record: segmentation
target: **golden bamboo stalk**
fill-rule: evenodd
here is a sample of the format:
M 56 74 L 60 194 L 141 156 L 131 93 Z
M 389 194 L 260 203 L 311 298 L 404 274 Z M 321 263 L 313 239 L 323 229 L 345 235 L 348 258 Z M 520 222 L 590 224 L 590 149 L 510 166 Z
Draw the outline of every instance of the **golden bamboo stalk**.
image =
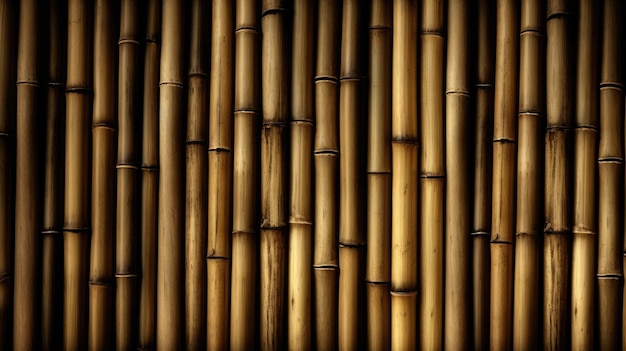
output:
M 40 347 L 40 301 L 38 293 L 41 282 L 41 275 L 40 237 L 38 233 L 42 223 L 42 206 L 39 158 L 41 146 L 37 129 L 40 122 L 40 111 L 37 107 L 40 89 L 38 62 L 40 46 L 37 40 L 39 28 L 37 1 L 20 1 L 17 64 L 16 170 L 15 197 L 15 243 L 13 321 L 13 348 L 18 349 L 34 349 Z
M 542 129 L 544 116 L 543 89 L 545 82 L 543 71 L 545 43 L 543 25 L 545 16 L 543 11 L 545 4 L 537 0 L 528 0 L 521 3 L 520 38 L 520 64 L 518 122 L 517 191 L 515 246 L 514 298 L 513 313 L 513 348 L 517 350 L 538 349 L 539 345 L 541 270 L 541 237 L 543 226 L 541 207 L 537 205 L 541 196 L 541 182 L 543 171 Z
M 142 143 L 141 166 L 141 218 L 140 222 L 141 242 L 141 271 L 139 301 L 139 327 L 138 340 L 139 348 L 152 349 L 156 348 L 156 317 L 157 247 L 158 178 L 159 124 L 159 77 L 161 14 L 161 0 L 150 0 L 145 7 L 147 13 L 146 18 L 143 84 L 143 112 L 141 137 Z
M 518 91 L 518 73 L 519 7 L 517 0 L 501 0 L 497 4 L 495 86 L 493 144 L 492 211 L 491 255 L 490 318 L 491 325 L 490 344 L 491 349 L 499 350 L 511 348 L 513 307 L 513 245 L 515 226 L 515 192 L 517 123 L 516 119 Z
M 90 194 L 90 157 L 89 152 L 91 148 L 90 130 L 92 119 L 92 81 L 91 77 L 92 37 L 91 38 L 92 10 L 88 2 L 80 0 L 73 0 L 68 2 L 68 42 L 66 104 L 65 174 L 64 233 L 64 310 L 63 337 L 65 350 L 85 349 L 87 345 L 88 276 L 89 258 L 90 208 L 89 204 Z
M 115 280 L 115 247 L 116 215 L 115 208 L 116 180 L 115 165 L 116 159 L 117 119 L 116 91 L 117 61 L 115 19 L 115 9 L 111 1 L 97 1 L 95 5 L 94 32 L 94 57 L 99 58 L 94 63 L 94 91 L 92 132 L 93 136 L 91 197 L 92 213 L 92 232 L 89 279 L 89 301 L 88 346 L 90 350 L 99 350 L 112 349 L 116 338 L 115 328 L 116 322 L 114 305 L 116 295 Z
M 160 67 L 159 134 L 158 231 L 157 288 L 156 349 L 167 350 L 182 348 L 184 336 L 183 320 L 184 302 L 184 283 L 183 279 L 184 255 L 183 238 L 184 228 L 184 167 L 183 163 L 184 157 L 183 141 L 184 135 L 182 116 L 183 92 L 183 72 L 182 68 L 183 42 L 183 26 L 182 1 L 164 0 L 162 4 L 162 43 Z
M 597 229 L 596 218 L 596 170 L 597 148 L 598 80 L 598 1 L 579 1 L 577 68 L 575 131 L 573 212 L 572 281 L 571 309 L 578 312 L 572 314 L 571 331 L 571 347 L 575 350 L 588 350 L 594 348 L 595 308 L 595 257 Z

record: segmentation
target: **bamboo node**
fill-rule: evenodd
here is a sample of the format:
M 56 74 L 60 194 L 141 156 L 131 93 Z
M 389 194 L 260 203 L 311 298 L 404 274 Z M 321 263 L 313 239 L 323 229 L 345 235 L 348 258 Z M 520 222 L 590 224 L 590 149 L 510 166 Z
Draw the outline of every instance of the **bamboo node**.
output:
M 314 125 L 313 119 L 309 117 L 310 118 L 304 117 L 292 117 L 291 122 L 292 125 L 299 125 L 297 124 L 307 125 L 313 127 Z
M 92 124 L 92 129 L 100 128 L 109 130 L 116 131 L 116 126 L 112 123 L 101 122 L 97 122 Z
M 46 83 L 47 86 L 53 88 L 64 87 L 65 85 L 64 83 L 58 82 L 50 82 Z
M 141 168 L 142 171 L 149 172 L 154 172 L 158 171 L 159 167 L 158 166 L 150 165 L 142 165 Z
M 9 133 L 5 132 L 0 132 L 0 138 L 7 138 L 11 135 Z
M 319 149 L 314 151 L 314 155 L 321 155 L 319 156 L 326 155 L 336 156 L 339 154 L 338 150 L 326 149 Z
M 326 82 L 327 83 L 331 83 L 338 84 L 339 82 L 339 78 L 335 76 L 331 76 L 321 75 L 315 77 L 314 80 L 316 84 L 318 83 L 322 83 Z
M 305 218 L 301 216 L 290 216 L 289 220 L 289 224 L 299 225 L 303 225 L 312 226 L 312 222 L 306 218 Z
M 522 110 L 518 112 L 518 117 L 527 116 L 532 116 L 540 118 L 544 116 L 544 114 L 539 111 L 527 110 Z
M 393 144 L 407 144 L 419 146 L 419 142 L 418 139 L 412 137 L 398 136 L 394 136 L 391 141 L 393 146 Z
M 104 280 L 102 281 L 89 280 L 88 283 L 89 286 L 98 287 L 102 287 L 109 288 L 114 286 L 114 283 L 109 281 Z
M 490 244 L 497 245 L 513 245 L 513 242 L 509 240 L 504 240 L 500 239 L 498 234 L 496 234 L 496 236 L 490 240 Z
M 206 258 L 206 260 L 223 260 L 230 261 L 230 259 L 229 257 L 221 256 L 211 255 L 207 255 Z
M 379 25 L 372 25 L 367 28 L 371 31 L 379 30 L 382 31 L 391 31 L 392 29 L 392 27 L 391 26 Z
M 422 30 L 420 33 L 421 36 L 433 36 L 438 37 L 445 38 L 444 34 L 442 31 L 432 30 Z
M 367 279 L 364 281 L 368 284 L 380 286 L 383 285 L 389 285 L 392 283 L 389 281 L 372 281 Z
M 183 83 L 178 81 L 162 81 L 160 82 L 159 83 L 159 87 L 171 86 L 181 88 L 182 90 L 183 86 Z
M 89 228 L 85 227 L 64 227 L 63 230 L 64 232 L 77 233 L 85 233 L 89 231 Z
M 148 36 L 144 38 L 144 40 L 146 43 L 147 44 L 153 43 L 158 45 L 159 43 L 160 45 L 160 38 L 157 36 Z
M 488 83 L 477 83 L 473 86 L 477 89 L 484 89 L 493 90 L 494 88 L 494 84 Z
M 356 82 L 364 82 L 368 79 L 366 77 L 362 76 L 357 76 L 348 75 L 340 77 L 340 82 L 347 82 L 351 81 Z
M 574 234 L 597 236 L 597 232 L 589 229 L 584 228 L 579 226 L 575 226 L 572 232 Z
M 574 12 L 566 11 L 557 11 L 559 12 L 554 12 L 548 15 L 546 19 L 546 22 L 551 20 L 560 18 L 567 17 L 574 14 L 572 13 Z
M 334 264 L 314 264 L 313 267 L 316 270 L 338 270 L 338 265 Z
M 286 8 L 279 7 L 277 8 L 273 8 L 265 9 L 262 14 L 261 17 L 262 18 L 268 15 L 281 14 L 288 12 Z
M 352 242 L 348 242 L 341 240 L 339 242 L 339 247 L 350 248 L 358 249 L 365 248 L 366 244 L 365 242 L 359 241 Z
M 466 90 L 446 90 L 446 95 L 456 95 L 463 96 L 469 98 L 470 96 L 469 92 Z
M 623 91 L 624 85 L 618 82 L 601 82 L 600 85 L 600 90 L 614 90 Z
M 599 280 L 623 280 L 623 275 L 619 273 L 599 273 L 596 275 Z
M 260 34 L 260 32 L 258 28 L 257 27 L 243 26 L 241 27 L 236 28 L 235 33 L 236 34 L 242 32 L 247 32 L 255 34 Z
M 492 143 L 509 144 L 516 144 L 516 140 L 515 140 L 508 138 L 496 138 L 498 139 L 493 139 Z
M 43 230 L 41 233 L 44 235 L 61 234 L 63 232 L 59 230 L 48 229 L 50 230 Z
M 390 294 L 393 296 L 414 296 L 418 294 L 418 290 L 409 290 L 405 291 L 399 290 L 390 290 Z
M 207 142 L 203 140 L 195 139 L 186 139 L 185 142 L 186 145 L 199 145 L 203 146 L 207 144 Z
M 199 78 L 208 80 L 210 76 L 207 73 L 196 70 L 190 70 L 187 75 L 190 80 L 193 78 Z
M 598 158 L 597 162 L 600 163 L 607 163 L 618 164 L 620 165 L 624 163 L 624 159 L 622 157 L 614 156 L 609 156 L 605 157 L 602 157 Z
M 593 125 L 589 125 L 579 124 L 581 125 L 577 125 L 575 128 L 576 131 L 585 131 L 592 132 L 597 134 L 598 129 L 597 128 L 597 127 Z
M 136 273 L 115 273 L 115 278 L 121 278 L 119 279 L 130 278 L 137 278 L 140 276 Z
M 10 279 L 10 275 L 9 272 L 4 272 L 0 274 L 0 282 L 4 282 L 6 280 L 8 281 Z
M 379 171 L 367 170 L 366 173 L 368 175 L 390 175 L 393 173 L 390 171 Z
M 235 109 L 234 112 L 236 118 L 239 114 L 250 115 L 251 115 L 254 117 L 258 117 L 259 115 L 259 111 L 257 110 L 252 109 L 248 108 L 243 108 L 239 109 Z
M 285 224 L 275 225 L 271 225 L 269 224 L 269 220 L 266 218 L 264 218 L 261 223 L 260 225 L 260 229 L 265 230 L 283 230 L 287 229 L 287 225 Z
M 542 30 L 538 28 L 525 28 L 520 31 L 520 37 L 524 35 L 533 35 L 543 37 L 545 36 L 545 32 Z
M 139 168 L 138 166 L 131 164 L 120 163 L 116 165 L 116 169 L 123 169 L 138 170 Z
M 135 39 L 127 38 L 120 38 L 118 42 L 118 45 L 127 44 L 134 44 L 138 46 L 140 46 L 141 45 L 139 41 Z
M 16 86 L 30 86 L 38 88 L 40 87 L 40 83 L 38 81 L 34 80 L 19 80 L 16 82 Z
M 212 147 L 208 149 L 208 152 L 212 152 L 219 153 L 223 152 L 226 153 L 230 153 L 233 151 L 229 148 L 223 147 Z
M 93 93 L 93 91 L 91 88 L 78 86 L 74 87 L 75 86 L 67 86 L 66 91 L 65 89 L 66 94 L 72 94 L 70 93 L 80 94 L 84 94 L 89 95 Z
M 544 228 L 544 235 L 562 235 L 569 236 L 571 235 L 571 231 L 569 229 L 561 230 L 553 230 L 550 224 L 551 223 L 546 223 L 546 225 Z
M 491 233 L 486 231 L 474 231 L 470 233 L 470 236 L 491 236 Z
M 258 233 L 255 231 L 238 230 L 234 230 L 230 233 L 234 236 L 235 235 L 241 235 L 239 234 L 246 235 L 254 235 Z
M 420 178 L 426 180 L 431 180 L 429 179 L 436 180 L 444 180 L 445 178 L 445 174 L 441 173 L 433 172 L 422 172 L 424 173 L 420 173 Z
M 531 237 L 541 235 L 544 233 L 538 232 L 516 232 L 515 234 L 516 238 L 518 236 L 529 236 Z

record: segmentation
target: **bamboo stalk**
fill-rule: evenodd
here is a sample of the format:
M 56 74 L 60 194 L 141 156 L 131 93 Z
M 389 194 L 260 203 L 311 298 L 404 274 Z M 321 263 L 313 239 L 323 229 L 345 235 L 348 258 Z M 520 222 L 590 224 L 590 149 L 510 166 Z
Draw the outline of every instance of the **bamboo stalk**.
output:
M 141 242 L 141 271 L 139 301 L 139 324 L 138 343 L 140 349 L 156 349 L 156 331 L 157 255 L 157 229 L 158 196 L 159 128 L 158 118 L 159 114 L 159 77 L 161 13 L 160 0 L 151 0 L 145 4 L 147 13 L 145 36 L 143 99 L 142 131 L 141 178 L 141 218 L 140 222 Z
M 574 213 L 572 256 L 572 310 L 578 312 L 572 314 L 571 341 L 572 350 L 586 350 L 594 348 L 595 290 L 595 256 L 597 231 L 596 216 L 596 177 L 598 88 L 598 1 L 580 1 L 579 7 L 577 67 L 574 169 Z
M 41 317 L 38 293 L 41 281 L 40 251 L 41 247 L 38 233 L 42 223 L 41 174 L 39 164 L 40 146 L 37 128 L 41 119 L 37 102 L 40 92 L 38 65 L 38 57 L 40 50 L 37 40 L 39 28 L 37 5 L 36 1 L 20 1 L 20 9 L 17 63 L 17 102 L 15 211 L 15 243 L 13 321 L 13 347 L 17 349 L 33 349 L 41 347 L 39 337 Z
M 87 339 L 87 296 L 90 220 L 89 193 L 90 184 L 89 155 L 91 147 L 90 130 L 92 109 L 91 38 L 92 11 L 89 3 L 79 0 L 73 0 L 68 3 L 68 41 L 66 107 L 65 172 L 64 236 L 64 350 L 85 349 Z
M 359 263 L 363 261 L 364 251 L 360 245 L 351 246 L 339 244 L 339 261 L 343 268 L 339 276 L 338 295 L 338 341 L 339 349 L 343 350 L 348 349 L 362 349 L 365 340 L 359 337 L 364 331 L 364 323 L 360 322 L 362 313 L 364 315 L 361 287 L 364 280 L 364 267 Z M 342 316 L 355 316 L 356 320 L 351 323 L 346 322 L 342 323 Z
M 116 338 L 116 311 L 112 307 L 116 301 L 115 274 L 116 241 L 115 234 L 116 216 L 115 207 L 116 182 L 115 163 L 116 159 L 117 125 L 116 75 L 117 71 L 115 16 L 114 4 L 109 1 L 99 1 L 95 3 L 94 32 L 94 57 L 99 58 L 94 63 L 94 91 L 92 131 L 93 135 L 91 204 L 92 208 L 92 235 L 89 280 L 89 304 L 88 345 L 89 349 L 112 349 Z
M 182 2 L 174 0 L 165 0 L 162 5 L 162 43 L 160 67 L 159 132 L 159 175 L 158 198 L 158 242 L 159 252 L 157 262 L 157 312 L 156 323 L 157 349 L 167 350 L 181 348 L 184 337 L 183 320 L 184 303 L 183 286 L 184 240 L 181 235 L 184 231 L 184 192 L 183 163 L 184 157 L 183 142 L 184 132 L 181 118 L 183 99 L 183 78 L 182 45 L 183 25 Z

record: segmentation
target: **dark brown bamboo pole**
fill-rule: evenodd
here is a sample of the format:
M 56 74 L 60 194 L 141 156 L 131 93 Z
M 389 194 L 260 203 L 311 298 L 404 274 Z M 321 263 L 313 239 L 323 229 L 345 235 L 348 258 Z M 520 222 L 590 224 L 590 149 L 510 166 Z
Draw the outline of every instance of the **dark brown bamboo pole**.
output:
M 115 208 L 116 178 L 115 167 L 117 143 L 117 101 L 116 96 L 117 56 L 116 39 L 117 34 L 116 21 L 116 10 L 112 1 L 96 1 L 94 12 L 94 57 L 99 58 L 93 63 L 94 74 L 93 79 L 94 89 L 92 133 L 93 138 L 92 159 L 92 180 L 91 184 L 92 228 L 89 280 L 89 301 L 88 346 L 91 350 L 109 350 L 114 347 L 116 318 L 114 305 L 116 295 L 115 280 L 115 235 L 116 215 Z
M 41 226 L 42 209 L 40 159 L 41 144 L 37 126 L 41 123 L 40 111 L 38 101 L 40 97 L 40 86 L 38 65 L 40 46 L 37 39 L 40 21 L 37 1 L 20 1 L 17 64 L 16 172 L 15 195 L 15 228 L 13 320 L 13 349 L 35 349 L 40 347 L 40 300 L 38 294 L 41 282 L 41 272 L 40 259 L 41 240 L 38 233 Z
M 367 348 L 374 350 L 390 349 L 391 345 L 391 298 L 390 293 L 391 271 L 391 190 L 392 175 L 391 154 L 392 75 L 393 12 L 392 1 L 377 0 L 371 2 L 369 29 L 369 50 L 370 54 L 369 67 L 368 130 L 367 187 L 367 251 L 366 262 L 367 326 Z
M 142 148 L 141 161 L 141 217 L 140 221 L 141 243 L 141 272 L 139 298 L 139 325 L 138 340 L 139 348 L 156 349 L 156 325 L 157 239 L 158 183 L 159 141 L 159 83 L 161 14 L 161 0 L 151 0 L 145 3 L 146 15 L 146 23 L 144 47 L 143 96 L 143 109 L 141 131 Z
M 474 14 L 476 19 L 475 26 L 474 44 L 476 48 L 474 59 L 475 79 L 473 91 L 475 95 L 474 120 L 475 118 L 474 145 L 473 197 L 472 240 L 472 321 L 473 347 L 477 350 L 485 350 L 489 349 L 490 281 L 490 261 L 489 242 L 491 234 L 491 184 L 493 113 L 494 85 L 494 54 L 495 34 L 494 13 L 495 5 L 493 0 L 482 0 L 477 4 Z
M 231 285 L 230 326 L 230 349 L 252 349 L 256 346 L 257 305 L 256 297 L 257 281 L 258 235 L 258 153 L 259 93 L 259 44 L 260 38 L 258 0 L 238 0 L 236 4 L 235 59 L 233 161 L 233 209 Z
M 545 3 L 538 0 L 522 0 L 520 27 L 520 64 L 518 122 L 517 191 L 515 246 L 513 325 L 513 348 L 519 350 L 538 349 L 539 345 L 541 286 L 541 245 L 543 225 L 541 208 L 538 204 L 542 195 L 543 153 L 542 132 L 545 115 L 543 101 L 545 82 L 544 74 L 545 36 L 544 31 Z
M 162 43 L 160 67 L 159 129 L 159 162 L 158 215 L 157 300 L 156 333 L 157 341 L 156 348 L 162 350 L 170 350 L 182 348 L 184 335 L 183 321 L 184 305 L 184 268 L 184 213 L 184 159 L 183 86 L 183 5 L 181 1 L 173 0 L 164 0 L 162 4 Z
M 92 106 L 92 9 L 89 2 L 78 0 L 73 0 L 68 2 L 68 42 L 66 104 L 65 172 L 64 233 L 64 317 L 63 330 L 64 350 L 85 349 L 87 340 L 88 284 L 90 217 L 90 165 Z
M 578 2 L 578 34 L 575 129 L 573 215 L 572 276 L 572 300 L 571 309 L 578 312 L 572 314 L 571 333 L 571 346 L 573 350 L 588 350 L 594 348 L 595 308 L 596 239 L 597 235 L 596 212 L 596 173 L 598 116 L 598 51 L 599 45 L 598 26 L 599 2 L 587 0 Z
M 515 193 L 517 124 L 518 74 L 519 28 L 519 2 L 515 0 L 502 0 L 497 3 L 495 87 L 493 141 L 492 214 L 492 228 L 490 248 L 491 253 L 490 316 L 490 348 L 494 350 L 505 350 L 511 348 L 513 307 L 513 245 L 515 226 Z
M 209 124 L 208 155 L 208 219 L 207 270 L 207 350 L 222 350 L 228 348 L 229 332 L 230 268 L 231 248 L 230 243 L 231 227 L 232 165 L 232 151 L 233 143 L 232 136 L 234 68 L 233 64 L 234 52 L 234 7 L 232 1 L 214 1 L 212 11 L 212 31 Z
M 600 137 L 598 151 L 599 188 L 598 231 L 597 291 L 598 295 L 598 350 L 612 350 L 619 349 L 622 341 L 622 328 L 623 266 L 622 252 L 624 220 L 622 216 L 624 203 L 623 193 L 624 183 L 624 106 L 622 58 L 623 15 L 623 5 L 620 1 L 607 0 L 603 1 L 603 29 L 600 86 Z

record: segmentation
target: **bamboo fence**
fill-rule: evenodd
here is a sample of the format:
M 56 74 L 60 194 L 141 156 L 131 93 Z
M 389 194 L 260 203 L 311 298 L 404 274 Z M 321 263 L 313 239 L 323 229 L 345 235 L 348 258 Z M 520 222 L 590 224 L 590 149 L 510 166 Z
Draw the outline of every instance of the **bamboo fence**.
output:
M 88 0 L 0 1 L 0 350 L 44 349 L 271 350 L 539 349 L 613 350 L 626 347 L 625 231 L 625 176 L 624 6 L 619 0 L 366 0 L 188 0 Z

